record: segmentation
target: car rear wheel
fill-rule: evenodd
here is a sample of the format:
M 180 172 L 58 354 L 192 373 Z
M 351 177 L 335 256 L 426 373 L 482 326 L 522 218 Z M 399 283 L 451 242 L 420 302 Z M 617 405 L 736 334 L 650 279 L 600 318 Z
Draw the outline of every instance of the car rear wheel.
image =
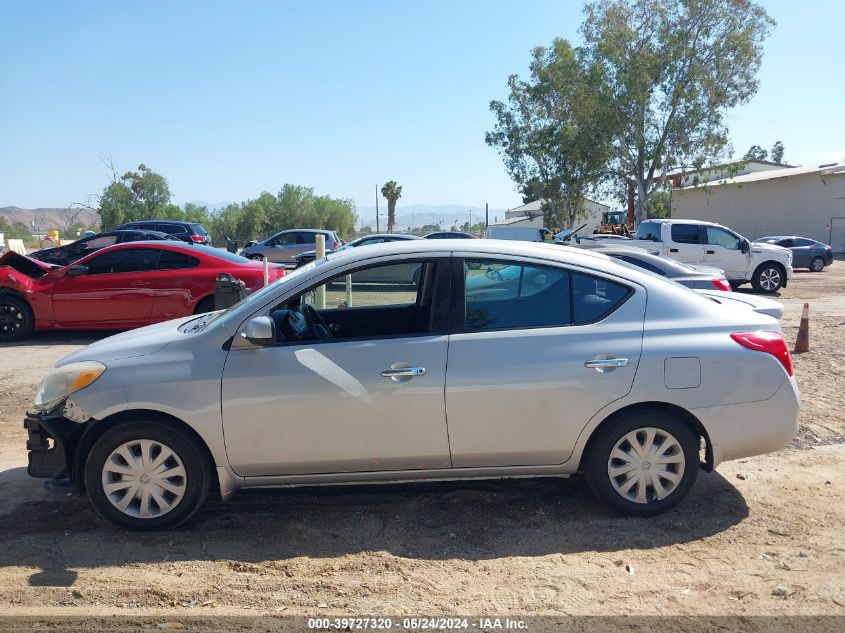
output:
M 34 330 L 34 316 L 31 308 L 25 300 L 13 294 L 6 293 L 0 296 L 0 341 L 14 341 L 24 339 L 31 335 Z
M 778 291 L 782 287 L 785 280 L 785 273 L 780 265 L 772 262 L 766 262 L 758 267 L 752 278 L 752 285 L 757 292 L 768 294 L 772 294 Z
M 822 272 L 825 266 L 824 259 L 820 257 L 816 257 L 812 259 L 810 266 L 810 270 L 813 272 Z
M 685 423 L 658 410 L 642 411 L 621 419 L 600 431 L 592 442 L 585 469 L 587 481 L 597 496 L 615 511 L 634 516 L 651 516 L 670 509 L 683 500 L 694 484 L 699 467 L 697 437 Z
M 88 494 L 96 510 L 105 518 L 122 527 L 141 530 L 170 528 L 183 523 L 197 511 L 206 498 L 210 483 L 210 469 L 200 448 L 187 434 L 158 421 L 124 423 L 105 433 L 93 446 L 85 464 L 85 483 Z

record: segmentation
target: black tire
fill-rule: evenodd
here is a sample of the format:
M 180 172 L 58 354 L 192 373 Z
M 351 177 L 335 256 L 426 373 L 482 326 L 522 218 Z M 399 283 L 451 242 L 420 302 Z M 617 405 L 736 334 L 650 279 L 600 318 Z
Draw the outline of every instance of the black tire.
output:
M 814 257 L 810 264 L 810 270 L 813 272 L 823 272 L 825 265 L 824 259 L 820 257 Z
M 729 281 L 730 286 L 733 291 L 735 291 L 743 285 L 743 283 L 738 281 Z
M 195 315 L 211 312 L 215 310 L 215 300 L 213 296 L 209 296 L 199 301 L 196 306 L 194 312 Z
M 591 488 L 598 497 L 615 511 L 632 516 L 652 516 L 668 510 L 682 501 L 694 485 L 699 468 L 699 441 L 696 435 L 685 422 L 656 410 L 643 410 L 621 417 L 598 431 L 597 435 L 591 440 L 584 471 L 587 480 Z M 656 490 L 650 482 L 645 484 L 646 501 L 642 503 L 629 499 L 616 490 L 609 471 L 611 463 L 611 453 L 620 441 L 631 432 L 648 428 L 653 428 L 672 436 L 680 447 L 684 461 L 680 479 L 663 499 L 656 498 Z M 628 479 L 628 474 L 616 477 L 617 485 L 623 485 Z M 636 471 L 647 475 L 646 470 L 652 466 L 646 463 Z M 661 482 L 670 485 L 667 479 Z M 667 466 L 677 469 L 675 464 Z M 639 491 L 639 484 L 635 484 L 635 488 Z
M 775 262 L 763 262 L 755 271 L 752 277 L 752 284 L 756 292 L 766 294 L 773 294 L 782 288 L 786 275 L 784 268 L 779 264 Z
M 3 293 L 0 297 L 0 341 L 7 342 L 21 340 L 31 336 L 34 330 L 34 317 L 32 309 L 24 299 L 17 295 L 10 293 Z
M 157 420 L 147 421 L 140 420 L 121 424 L 108 431 L 95 443 L 87 457 L 84 472 L 85 484 L 88 495 L 97 512 L 113 523 L 124 528 L 139 530 L 151 530 L 172 528 L 188 520 L 200 507 L 206 499 L 211 481 L 211 467 L 201 446 L 197 446 L 197 440 L 172 425 Z M 167 512 L 150 518 L 133 516 L 118 509 L 110 500 L 103 488 L 103 471 L 106 461 L 115 450 L 124 444 L 136 440 L 151 440 L 155 443 L 160 443 L 171 450 L 184 468 L 184 493 L 180 500 Z M 129 505 L 134 507 L 134 500 Z

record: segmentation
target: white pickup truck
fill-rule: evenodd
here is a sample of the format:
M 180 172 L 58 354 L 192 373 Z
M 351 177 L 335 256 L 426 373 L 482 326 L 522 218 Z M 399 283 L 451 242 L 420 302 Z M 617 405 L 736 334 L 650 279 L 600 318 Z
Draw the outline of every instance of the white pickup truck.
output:
M 722 269 L 733 287 L 751 282 L 756 291 L 771 294 L 786 286 L 793 273 L 791 250 L 774 245 L 752 242 L 723 226 L 714 223 L 692 220 L 666 220 L 649 220 L 641 222 L 633 239 L 626 238 L 594 240 L 587 236 L 575 240 L 580 247 L 606 246 L 610 243 L 643 248 L 653 253 L 686 263 L 707 265 Z

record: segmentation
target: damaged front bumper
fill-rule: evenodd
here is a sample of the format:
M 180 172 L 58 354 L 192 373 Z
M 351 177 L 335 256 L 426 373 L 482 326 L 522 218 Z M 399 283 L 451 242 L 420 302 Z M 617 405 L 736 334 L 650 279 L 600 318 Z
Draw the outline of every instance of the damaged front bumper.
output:
M 72 421 L 60 413 L 27 412 L 24 425 L 28 433 L 27 448 L 29 452 L 27 472 L 31 477 L 55 480 L 70 479 L 74 455 L 79 441 L 85 430 L 86 424 Z

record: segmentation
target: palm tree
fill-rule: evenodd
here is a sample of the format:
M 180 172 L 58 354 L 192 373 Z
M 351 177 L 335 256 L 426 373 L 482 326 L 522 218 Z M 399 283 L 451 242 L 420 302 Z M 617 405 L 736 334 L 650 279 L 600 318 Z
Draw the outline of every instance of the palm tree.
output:
M 395 222 L 395 212 L 397 200 L 401 197 L 402 187 L 397 184 L 396 181 L 391 180 L 384 184 L 381 190 L 382 195 L 387 199 L 388 205 L 388 225 L 387 229 L 388 233 L 393 233 Z

